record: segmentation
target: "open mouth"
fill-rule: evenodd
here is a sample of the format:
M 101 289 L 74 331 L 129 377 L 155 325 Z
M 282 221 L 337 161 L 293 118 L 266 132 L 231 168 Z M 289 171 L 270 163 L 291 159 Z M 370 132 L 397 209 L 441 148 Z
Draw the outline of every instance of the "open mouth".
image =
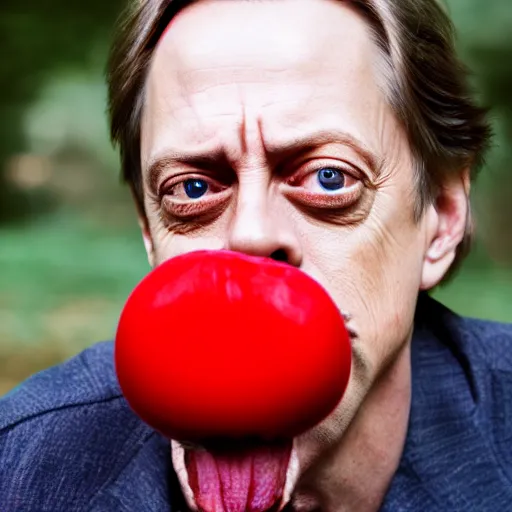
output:
M 175 441 L 171 441 L 172 461 L 185 498 L 190 509 L 199 512 L 256 512 L 279 511 L 288 503 L 299 476 L 299 467 L 297 454 L 293 441 L 269 444 L 255 444 L 226 448 L 218 446 L 209 448 L 184 445 Z
M 172 460 L 184 497 L 190 510 L 197 512 L 280 512 L 290 503 L 299 478 L 299 462 L 295 438 L 286 442 L 276 443 L 239 443 L 227 440 L 223 446 L 217 444 L 209 447 L 195 444 L 171 440 Z M 340 311 L 344 319 L 351 343 L 358 337 L 357 333 L 351 326 L 352 315 L 344 311 Z

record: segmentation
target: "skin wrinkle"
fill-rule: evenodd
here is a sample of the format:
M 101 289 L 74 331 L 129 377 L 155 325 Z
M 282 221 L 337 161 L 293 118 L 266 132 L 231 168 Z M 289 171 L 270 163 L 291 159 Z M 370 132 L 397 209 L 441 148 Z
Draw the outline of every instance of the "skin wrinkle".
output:
M 452 188 L 445 191 L 448 203 L 441 213 L 430 207 L 420 223 L 414 221 L 412 196 L 415 187 L 413 158 L 404 132 L 387 102 L 375 62 L 378 51 L 365 21 L 343 2 L 328 0 L 285 0 L 262 2 L 202 0 L 182 10 L 158 45 L 148 76 L 141 134 L 141 158 L 147 218 L 141 220 L 150 263 L 158 264 L 177 255 L 200 249 L 228 249 L 266 257 L 279 250 L 287 254 L 288 262 L 320 282 L 341 310 L 350 312 L 349 326 L 356 334 L 353 340 L 354 361 L 348 391 L 336 411 L 318 426 L 298 439 L 298 454 L 301 473 L 294 498 L 306 512 L 321 508 L 323 512 L 376 511 L 399 461 L 407 426 L 409 406 L 410 365 L 408 352 L 418 291 L 424 282 L 432 282 L 446 272 L 449 257 L 428 258 L 427 253 L 434 242 L 450 256 L 460 220 L 466 218 Z M 302 172 L 304 166 L 330 160 L 360 171 L 364 189 L 358 201 L 346 208 L 305 208 L 289 195 L 286 180 Z M 166 191 L 177 175 L 210 178 L 227 187 L 229 197 L 221 208 L 201 213 L 198 204 L 214 204 L 217 192 L 207 192 L 206 199 L 191 200 L 188 220 L 171 214 L 176 201 Z M 378 476 L 367 484 L 366 473 L 375 471 Z M 324 137 L 308 143 L 314 133 L 324 133 Z M 295 140 L 289 155 L 281 148 Z M 202 158 L 182 158 L 192 153 Z M 434 241 L 444 235 L 449 242 Z
M 348 207 L 335 209 L 317 208 L 312 208 L 305 205 L 297 204 L 297 208 L 305 213 L 307 222 L 314 226 L 323 227 L 326 225 L 342 226 L 348 228 L 353 229 L 362 223 L 367 219 L 372 207 L 375 195 L 371 190 L 366 190 L 358 201 L 354 204 Z

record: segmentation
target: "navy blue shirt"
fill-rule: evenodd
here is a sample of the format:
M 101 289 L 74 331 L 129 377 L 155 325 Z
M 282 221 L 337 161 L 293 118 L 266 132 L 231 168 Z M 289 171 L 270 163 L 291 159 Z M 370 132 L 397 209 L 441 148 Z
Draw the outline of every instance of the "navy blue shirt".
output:
M 66 363 L 35 375 L 0 401 L 0 512 L 178 512 L 186 509 L 171 463 L 169 443 L 137 418 L 129 408 L 120 391 L 114 369 L 112 343 L 100 343 L 86 350 Z M 512 326 L 460 317 L 425 295 L 418 303 L 412 347 L 412 404 L 407 438 L 400 463 L 382 507 L 382 512 L 491 512 L 512 511 Z

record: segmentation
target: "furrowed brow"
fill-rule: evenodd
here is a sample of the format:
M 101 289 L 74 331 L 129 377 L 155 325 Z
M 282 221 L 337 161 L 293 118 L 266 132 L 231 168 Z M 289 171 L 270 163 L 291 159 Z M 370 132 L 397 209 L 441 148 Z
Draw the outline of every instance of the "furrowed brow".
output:
M 325 130 L 285 140 L 265 142 L 265 153 L 270 161 L 280 161 L 306 153 L 328 144 L 340 144 L 350 147 L 362 160 L 376 178 L 380 175 L 384 162 L 362 142 L 350 134 L 341 131 Z M 161 184 L 162 175 L 172 167 L 183 167 L 193 169 L 210 170 L 210 171 L 230 168 L 232 163 L 222 146 L 195 151 L 168 150 L 161 156 L 157 157 L 149 164 L 146 176 L 146 181 L 149 188 L 154 194 L 158 194 L 158 189 Z
M 158 193 L 158 189 L 161 184 L 161 176 L 172 167 L 188 167 L 192 169 L 199 169 L 212 170 L 221 166 L 225 167 L 228 161 L 226 154 L 221 148 L 216 148 L 210 151 L 200 152 L 190 152 L 175 150 L 169 150 L 163 155 L 156 158 L 149 163 L 146 179 L 147 184 L 150 190 L 154 193 Z

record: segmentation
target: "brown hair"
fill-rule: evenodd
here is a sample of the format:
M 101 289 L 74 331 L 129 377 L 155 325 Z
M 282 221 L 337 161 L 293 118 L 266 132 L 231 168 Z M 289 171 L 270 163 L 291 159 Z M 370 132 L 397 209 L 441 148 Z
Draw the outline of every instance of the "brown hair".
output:
M 457 57 L 454 46 L 454 29 L 450 20 L 437 0 L 341 0 L 353 5 L 368 21 L 385 61 L 388 100 L 406 129 L 416 165 L 417 197 L 414 214 L 418 221 L 428 204 L 435 200 L 437 190 L 447 175 L 470 168 L 472 178 L 481 164 L 490 136 L 485 110 L 477 106 L 471 96 L 464 66 Z M 159 39 L 174 16 L 195 0 L 132 0 L 119 28 L 108 65 L 109 103 L 112 139 L 120 148 L 123 179 L 131 186 L 140 212 L 144 212 L 142 180 L 140 158 L 140 131 L 145 81 L 153 53 Z M 452 267 L 452 272 L 468 251 L 472 233 L 470 215 L 466 235 L 459 247 L 456 261 Z

